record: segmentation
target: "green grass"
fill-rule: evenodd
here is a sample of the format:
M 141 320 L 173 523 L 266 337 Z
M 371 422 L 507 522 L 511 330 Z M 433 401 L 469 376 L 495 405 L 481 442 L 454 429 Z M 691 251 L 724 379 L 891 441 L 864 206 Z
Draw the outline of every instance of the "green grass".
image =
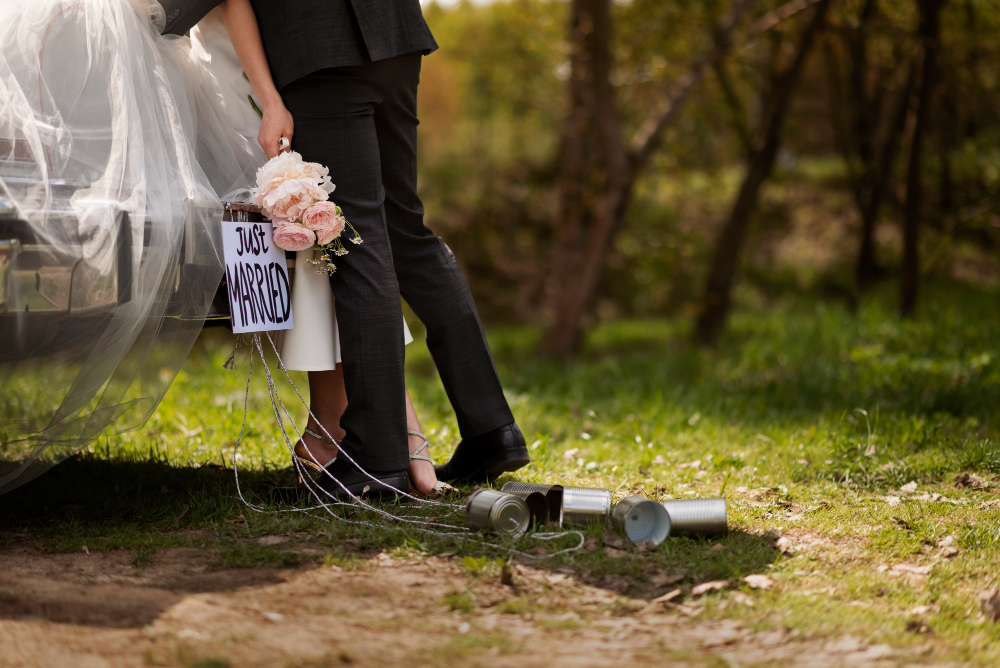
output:
M 1000 508 L 980 505 L 1000 496 L 1000 489 L 958 489 L 953 476 L 972 471 L 996 484 L 1000 466 L 1000 427 L 994 414 L 1000 403 L 1000 316 L 996 294 L 950 284 L 927 288 L 918 318 L 904 322 L 894 317 L 891 294 L 874 296 L 853 312 L 836 305 L 786 301 L 738 312 L 718 350 L 689 347 L 686 321 L 619 322 L 593 330 L 580 357 L 572 362 L 542 359 L 533 354 L 541 330 L 523 327 L 492 327 L 491 340 L 510 403 L 530 446 L 534 463 L 516 474 L 517 479 L 555 481 L 669 498 L 716 496 L 724 489 L 730 500 L 730 534 L 718 540 L 671 538 L 652 554 L 611 558 L 602 550 L 552 559 L 545 567 L 571 568 L 583 579 L 642 599 L 665 592 L 656 579 L 677 574 L 683 591 L 702 581 L 728 579 L 755 603 L 749 608 L 725 591 L 709 595 L 701 616 L 738 618 L 753 628 L 786 627 L 817 635 L 851 634 L 903 647 L 932 645 L 930 657 L 992 666 L 1000 657 L 1000 626 L 979 616 L 978 592 L 1000 585 Z M 220 331 L 207 331 L 146 430 L 129 438 L 113 436 L 0 500 L 0 542 L 26 531 L 48 551 L 135 549 L 140 563 L 168 545 L 214 544 L 224 567 L 291 566 L 305 558 L 281 547 L 264 547 L 254 541 L 263 535 L 303 531 L 327 548 L 327 563 L 351 569 L 377 550 L 418 558 L 423 554 L 458 554 L 470 573 L 491 573 L 503 551 L 426 536 L 403 526 L 360 527 L 302 515 L 250 512 L 235 496 L 232 447 L 242 420 L 246 361 L 235 372 L 222 369 L 232 341 Z M 253 389 L 240 463 L 245 494 L 277 510 L 284 507 L 273 489 L 292 484 L 286 451 L 277 433 L 261 376 Z M 407 351 L 408 382 L 438 460 L 445 459 L 458 438 L 457 426 L 420 335 Z M 743 575 L 767 572 L 779 586 L 758 592 L 740 584 Z M 916 606 L 930 606 L 922 618 L 934 634 L 921 636 L 906 629 Z M 889 570 L 900 563 L 931 567 L 928 575 L 910 579 Z M 464 592 L 454 592 L 444 605 L 470 612 L 477 604 Z M 786 535 L 797 549 L 782 555 L 768 531 Z M 950 537 L 959 554 L 946 559 L 937 543 Z M 459 655 L 483 639 L 474 636 L 453 648 Z M 373 513 L 351 510 L 349 518 L 377 520 Z M 909 496 L 894 491 L 912 481 L 918 490 Z M 521 615 L 523 603 L 502 611 Z M 293 406 L 299 425 L 305 412 Z

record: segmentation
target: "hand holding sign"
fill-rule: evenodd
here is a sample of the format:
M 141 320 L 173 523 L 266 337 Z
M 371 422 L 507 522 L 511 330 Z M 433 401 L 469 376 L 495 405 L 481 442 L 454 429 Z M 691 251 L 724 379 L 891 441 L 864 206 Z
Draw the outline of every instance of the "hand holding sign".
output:
M 271 223 L 236 222 L 223 221 L 223 239 L 227 286 L 231 312 L 233 333 L 240 333 L 293 329 L 290 285 L 284 252 L 273 243 Z

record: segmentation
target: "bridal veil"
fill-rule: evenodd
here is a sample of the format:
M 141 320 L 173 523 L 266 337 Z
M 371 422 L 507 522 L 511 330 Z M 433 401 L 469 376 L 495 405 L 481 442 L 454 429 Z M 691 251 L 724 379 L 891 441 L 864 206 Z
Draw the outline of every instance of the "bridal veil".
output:
M 188 38 L 161 38 L 162 8 L 149 0 L 4 0 L 0 5 L 0 493 L 15 487 L 92 442 L 109 426 L 121 432 L 142 425 L 165 393 L 199 333 L 222 276 L 221 199 L 239 198 L 264 158 L 259 149 L 225 122 L 225 105 L 216 83 L 193 55 Z

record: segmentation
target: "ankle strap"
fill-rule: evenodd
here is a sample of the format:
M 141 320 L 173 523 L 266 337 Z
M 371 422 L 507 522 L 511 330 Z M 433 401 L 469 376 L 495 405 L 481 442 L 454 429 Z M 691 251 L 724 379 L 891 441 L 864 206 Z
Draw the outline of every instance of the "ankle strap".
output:
M 326 435 L 318 433 L 307 427 L 304 429 L 304 433 L 313 437 L 326 444 L 337 445 L 337 442 L 333 438 Z

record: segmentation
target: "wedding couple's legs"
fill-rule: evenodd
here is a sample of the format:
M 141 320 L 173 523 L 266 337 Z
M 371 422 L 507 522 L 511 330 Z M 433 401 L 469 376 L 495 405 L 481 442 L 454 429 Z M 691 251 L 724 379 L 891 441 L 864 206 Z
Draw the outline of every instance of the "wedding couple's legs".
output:
M 340 427 L 340 419 L 347 407 L 348 403 L 341 364 L 335 370 L 309 372 L 310 406 L 312 414 L 306 427 L 317 434 L 328 435 L 339 442 L 347 433 Z M 325 464 L 339 453 L 336 444 L 329 444 L 304 432 L 302 442 L 296 445 L 296 454 L 303 459 L 310 459 L 321 466 Z M 429 462 L 420 459 L 410 461 L 409 472 L 412 483 L 420 494 L 430 494 L 434 491 L 437 480 L 433 465 Z M 423 432 L 420 421 L 407 388 L 405 392 L 407 431 Z M 423 445 L 424 439 L 416 435 L 408 434 L 408 451 L 412 454 Z M 428 455 L 425 449 L 421 454 Z
M 296 125 L 293 147 L 306 159 L 327 164 L 337 188 L 333 198 L 365 239 L 362 245 L 347 244 L 350 254 L 336 260 L 337 272 L 330 280 L 336 299 L 342 349 L 344 382 L 349 401 L 340 423 L 345 432 L 342 447 L 368 471 L 390 473 L 406 470 L 406 404 L 404 391 L 401 293 L 427 327 L 427 342 L 457 416 L 464 441 L 458 448 L 467 464 L 453 479 L 474 480 L 479 476 L 516 468 L 527 462 L 527 451 L 504 396 L 472 297 L 450 249 L 423 224 L 423 207 L 416 193 L 416 94 L 422 56 L 414 53 L 358 67 L 335 68 L 309 75 L 287 86 L 281 93 Z

